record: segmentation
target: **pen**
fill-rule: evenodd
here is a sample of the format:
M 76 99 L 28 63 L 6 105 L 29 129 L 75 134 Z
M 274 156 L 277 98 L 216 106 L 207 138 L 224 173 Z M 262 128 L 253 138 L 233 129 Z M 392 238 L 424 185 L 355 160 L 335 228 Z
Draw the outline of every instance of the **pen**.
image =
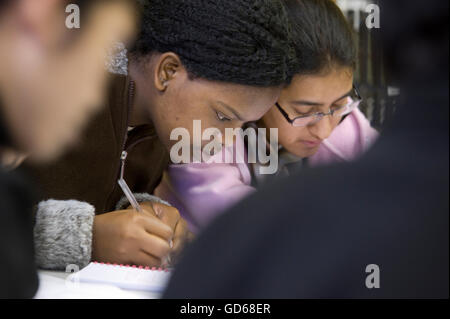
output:
M 121 166 L 120 177 L 118 181 L 118 183 L 121 188 L 123 192 L 134 209 L 138 212 L 142 212 L 142 209 L 123 177 L 124 177 L 124 173 L 125 161 L 127 157 L 128 153 L 125 151 L 123 151 L 121 157 Z M 172 238 L 169 242 L 170 248 L 173 248 L 173 241 Z M 168 263 L 170 263 L 170 256 L 166 259 L 168 259 Z
M 118 183 L 128 200 L 134 209 L 138 212 L 142 212 L 142 209 L 135 197 L 134 195 L 125 181 L 123 177 L 124 173 L 125 161 L 127 157 L 128 153 L 125 151 L 123 151 L 121 157 L 121 166 L 120 177 L 118 181 Z

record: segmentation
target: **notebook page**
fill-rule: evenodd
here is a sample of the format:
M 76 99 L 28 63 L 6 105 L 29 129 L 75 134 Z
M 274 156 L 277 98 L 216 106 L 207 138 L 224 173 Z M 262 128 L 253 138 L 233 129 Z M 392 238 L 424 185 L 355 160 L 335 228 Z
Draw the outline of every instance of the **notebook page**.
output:
M 161 269 L 144 267 L 129 266 L 108 264 L 93 262 L 80 271 L 70 276 L 69 279 L 74 282 L 105 284 L 112 285 L 123 289 L 132 290 L 137 290 L 155 292 L 162 292 L 168 283 L 170 276 L 170 271 Z

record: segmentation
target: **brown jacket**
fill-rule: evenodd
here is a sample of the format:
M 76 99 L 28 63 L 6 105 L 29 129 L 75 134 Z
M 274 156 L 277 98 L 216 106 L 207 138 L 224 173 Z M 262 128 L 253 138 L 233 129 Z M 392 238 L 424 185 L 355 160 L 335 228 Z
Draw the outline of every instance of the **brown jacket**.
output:
M 88 203 L 94 206 L 97 215 L 115 210 L 115 206 L 123 194 L 117 182 L 121 165 L 121 154 L 125 149 L 128 153 L 125 168 L 125 179 L 131 190 L 135 193 L 152 193 L 161 180 L 162 174 L 169 162 L 169 154 L 159 139 L 152 124 L 137 127 L 128 134 L 128 114 L 133 101 L 134 93 L 134 84 L 129 78 L 124 76 L 114 75 L 110 86 L 107 104 L 100 113 L 90 123 L 77 147 L 53 164 L 39 167 L 26 166 L 30 174 L 35 180 L 41 190 L 41 200 L 53 199 L 58 200 L 75 200 Z

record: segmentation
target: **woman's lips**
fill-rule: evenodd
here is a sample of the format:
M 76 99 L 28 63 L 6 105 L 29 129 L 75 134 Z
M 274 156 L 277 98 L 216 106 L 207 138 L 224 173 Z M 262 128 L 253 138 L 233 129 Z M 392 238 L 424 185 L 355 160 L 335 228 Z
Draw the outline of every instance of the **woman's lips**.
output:
M 313 148 L 318 147 L 321 143 L 321 141 L 314 141 L 300 140 L 299 142 L 305 146 L 309 148 Z

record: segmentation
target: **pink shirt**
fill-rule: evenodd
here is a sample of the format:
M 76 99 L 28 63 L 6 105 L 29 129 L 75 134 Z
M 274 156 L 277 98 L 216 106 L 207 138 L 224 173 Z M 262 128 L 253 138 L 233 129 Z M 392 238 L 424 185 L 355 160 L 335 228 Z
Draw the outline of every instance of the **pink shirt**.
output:
M 208 224 L 226 209 L 232 206 L 255 190 L 251 185 L 251 175 L 249 166 L 245 164 L 202 164 L 171 165 L 164 175 L 162 182 L 155 191 L 155 195 L 169 202 L 179 210 L 181 214 L 187 221 L 192 232 L 196 232 Z M 333 132 L 329 138 L 322 143 L 316 154 L 309 158 L 309 164 L 313 166 L 324 165 L 336 162 L 345 162 L 354 160 L 368 149 L 378 137 L 377 131 L 371 127 L 369 122 L 358 108 L 350 114 L 345 119 Z M 226 147 L 216 156 L 223 158 L 222 152 L 230 152 Z M 244 143 L 238 139 L 237 143 Z

